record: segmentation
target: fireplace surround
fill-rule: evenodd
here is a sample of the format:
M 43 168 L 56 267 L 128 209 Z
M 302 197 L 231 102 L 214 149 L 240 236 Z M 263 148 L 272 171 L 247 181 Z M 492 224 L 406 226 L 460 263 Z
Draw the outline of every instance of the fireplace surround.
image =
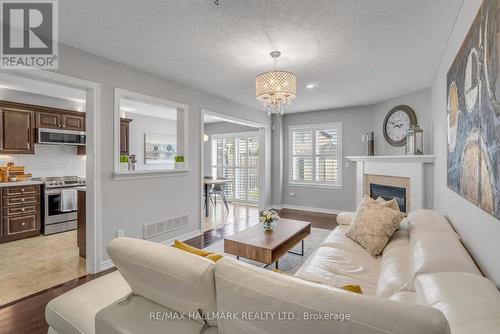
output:
M 432 208 L 432 187 L 433 165 L 435 156 L 431 155 L 404 155 L 400 156 L 350 156 L 344 157 L 348 160 L 356 162 L 356 195 L 358 204 L 365 195 L 371 195 L 370 184 L 374 184 L 396 188 L 403 188 L 405 199 L 399 201 L 404 201 L 404 208 L 406 212 L 423 208 Z M 400 193 L 397 197 L 401 197 Z

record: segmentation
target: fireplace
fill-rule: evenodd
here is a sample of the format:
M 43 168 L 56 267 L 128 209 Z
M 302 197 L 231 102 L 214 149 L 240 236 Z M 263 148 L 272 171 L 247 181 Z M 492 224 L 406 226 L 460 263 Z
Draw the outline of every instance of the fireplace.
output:
M 369 186 L 369 194 L 371 198 L 376 199 L 381 196 L 385 200 L 390 200 L 394 199 L 397 201 L 399 208 L 401 212 L 407 212 L 406 203 L 406 189 L 404 188 L 394 186 L 379 184 L 371 183 Z

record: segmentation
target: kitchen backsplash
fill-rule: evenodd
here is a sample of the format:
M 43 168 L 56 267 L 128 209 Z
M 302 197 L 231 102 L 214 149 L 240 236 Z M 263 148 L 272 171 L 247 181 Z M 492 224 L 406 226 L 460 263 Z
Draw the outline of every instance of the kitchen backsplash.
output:
M 35 144 L 35 154 L 0 154 L 0 165 L 4 166 L 11 161 L 20 166 L 25 166 L 25 173 L 31 173 L 35 177 L 58 176 L 86 176 L 86 157 L 77 155 L 77 149 L 75 146 L 53 145 L 41 145 Z

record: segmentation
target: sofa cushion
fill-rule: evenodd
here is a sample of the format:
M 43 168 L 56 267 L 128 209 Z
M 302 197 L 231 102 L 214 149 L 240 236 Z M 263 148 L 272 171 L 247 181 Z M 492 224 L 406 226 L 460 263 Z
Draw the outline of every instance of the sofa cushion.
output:
M 116 238 L 109 243 L 107 249 L 111 259 L 130 286 L 135 294 L 139 295 L 168 308 L 181 312 L 191 313 L 200 310 L 204 312 L 212 312 L 216 310 L 214 275 L 214 262 L 205 258 L 168 246 L 143 240 L 128 238 Z
M 346 235 L 361 245 L 370 254 L 374 256 L 380 255 L 392 235 L 398 228 L 401 221 L 404 217 L 404 214 L 386 207 L 369 197 L 365 196 L 362 200 L 357 210 L 354 218 L 346 233 Z
M 379 334 L 385 333 L 402 334 L 442 334 L 449 333 L 449 327 L 441 312 L 430 307 L 381 299 L 357 294 L 265 270 L 230 258 L 224 258 L 215 264 L 215 275 L 217 294 L 217 306 L 219 312 L 235 312 L 240 315 L 258 313 L 269 314 L 284 311 L 290 319 L 270 318 L 263 320 L 248 319 L 243 318 L 235 321 L 222 319 L 218 325 L 222 333 L 240 334 L 247 333 L 273 334 L 334 333 Z M 331 320 L 307 321 L 306 315 L 317 317 L 329 315 Z
M 448 221 L 442 214 L 438 212 L 433 210 L 423 209 L 412 211 L 412 212 L 408 214 L 408 226 L 410 230 L 410 233 L 431 232 L 447 232 L 452 234 L 459 238 L 459 235 L 455 232 L 453 228 Z
M 353 284 L 361 286 L 364 294 L 370 295 L 374 295 L 379 273 L 380 259 L 372 257 L 367 252 L 361 253 L 351 252 L 335 248 L 322 246 L 315 250 L 295 274 L 294 276 L 307 280 L 328 285 L 339 288 L 343 286 Z
M 431 306 L 443 312 L 447 319 L 453 334 L 488 334 L 499 333 L 500 329 L 500 294 L 495 285 L 490 280 L 474 274 L 449 272 L 447 273 L 437 273 L 421 275 L 415 279 L 415 285 L 417 296 L 417 302 Z
M 478 275 L 482 275 L 471 257 L 461 243 L 459 239 L 449 232 L 423 232 L 419 233 L 410 233 L 410 249 L 412 273 L 414 278 L 421 274 L 440 272 L 468 272 Z
M 409 290 L 413 290 L 413 280 L 411 272 L 410 259 L 410 249 L 409 232 L 402 230 L 395 232 L 382 254 L 379 278 L 378 278 L 376 294 L 381 297 L 387 298 L 400 291 Z
M 338 214 L 336 218 L 337 223 L 340 225 L 344 225 L 349 226 L 351 223 L 355 215 L 355 212 L 343 212 L 339 214 Z
M 190 319 L 186 313 L 183 318 L 179 318 L 180 314 L 170 309 L 152 302 L 140 296 L 134 296 L 124 301 L 119 301 L 112 304 L 98 312 L 96 316 L 96 334 L 112 334 L 135 333 L 162 334 L 166 333 L 191 334 L 200 334 L 203 326 L 200 322 Z M 202 333 L 205 334 L 218 334 L 217 327 L 210 327 Z
M 387 298 L 390 300 L 406 302 L 412 303 L 416 303 L 417 301 L 417 296 L 415 292 L 413 291 L 400 291 Z
M 95 315 L 102 309 L 113 303 L 126 297 L 131 291 L 129 286 L 117 270 L 111 273 L 93 280 L 75 288 L 57 297 L 49 302 L 46 307 L 45 312 L 46 320 L 50 327 L 52 332 L 64 334 L 95 334 Z
M 345 225 L 339 225 L 333 230 L 321 244 L 320 246 L 325 247 L 331 247 L 355 253 L 363 254 L 367 254 L 366 250 L 363 247 L 353 240 L 345 235 L 346 232 L 349 227 Z

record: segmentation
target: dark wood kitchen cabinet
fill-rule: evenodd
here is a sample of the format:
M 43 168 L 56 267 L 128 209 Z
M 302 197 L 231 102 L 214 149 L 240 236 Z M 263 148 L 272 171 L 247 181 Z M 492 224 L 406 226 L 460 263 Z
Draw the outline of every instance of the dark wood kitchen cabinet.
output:
M 129 139 L 130 123 L 133 119 L 124 118 L 120 118 L 120 154 L 123 155 L 129 155 Z
M 58 109 L 47 110 L 47 107 L 44 111 L 36 110 L 36 128 L 48 128 L 68 130 L 79 131 L 86 131 L 85 117 L 85 113 L 73 111 L 61 111 Z
M 0 101 L 0 153 L 17 154 L 33 154 L 34 152 L 35 133 L 34 126 L 34 111 L 29 109 L 11 107 L 4 105 Z
M 62 121 L 62 114 L 60 113 L 48 112 L 40 112 L 40 111 L 36 113 L 36 128 L 54 128 L 58 129 L 61 127 Z
M 40 185 L 26 185 L 24 186 L 12 186 L 0 188 L 0 217 L 0 243 L 21 239 L 33 236 L 39 235 L 41 230 L 41 215 L 40 202 L 41 190 Z

